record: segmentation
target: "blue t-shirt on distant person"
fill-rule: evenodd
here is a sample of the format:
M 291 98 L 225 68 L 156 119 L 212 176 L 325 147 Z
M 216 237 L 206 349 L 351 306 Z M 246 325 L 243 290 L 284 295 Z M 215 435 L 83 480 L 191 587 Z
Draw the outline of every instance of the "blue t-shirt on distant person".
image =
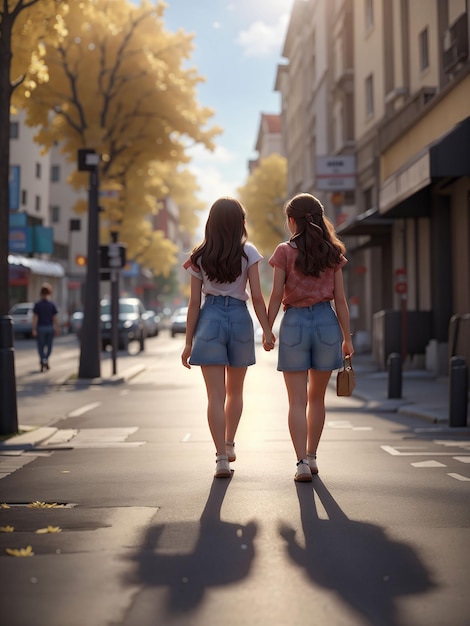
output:
M 54 316 L 58 314 L 58 311 L 54 303 L 46 299 L 42 299 L 35 303 L 33 313 L 37 315 L 38 319 L 37 326 L 53 326 L 54 322 L 53 321 Z

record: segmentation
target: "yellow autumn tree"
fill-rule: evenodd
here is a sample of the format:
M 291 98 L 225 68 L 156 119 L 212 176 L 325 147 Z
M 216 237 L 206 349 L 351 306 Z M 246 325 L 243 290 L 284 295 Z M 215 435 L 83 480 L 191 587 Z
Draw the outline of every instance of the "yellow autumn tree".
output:
M 279 154 L 275 153 L 259 161 L 259 165 L 249 177 L 245 185 L 238 189 L 239 198 L 246 209 L 250 238 L 264 255 L 270 255 L 277 244 L 286 239 L 285 220 L 283 209 L 286 196 L 287 160 Z
M 66 33 L 64 18 L 69 8 L 69 1 L 49 0 L 3 0 L 0 4 L 0 315 L 6 314 L 9 308 L 8 247 L 9 220 L 10 116 L 11 105 L 17 100 L 21 101 L 27 93 L 38 84 L 48 80 L 48 72 L 43 57 L 45 42 L 54 43 L 60 37 L 64 37 Z
M 103 219 L 118 224 L 120 239 L 128 244 L 128 254 L 131 259 L 146 258 L 155 273 L 168 271 L 168 266 L 175 262 L 174 246 L 169 242 L 163 246 L 162 234 L 151 234 L 149 218 L 158 208 L 158 200 L 170 186 L 157 164 L 170 164 L 174 167 L 189 160 L 186 154 L 188 144 L 200 143 L 213 150 L 213 139 L 221 131 L 216 127 L 208 127 L 213 113 L 209 108 L 199 106 L 196 96 L 197 85 L 203 80 L 194 68 L 186 67 L 192 51 L 192 37 L 182 31 L 170 33 L 164 27 L 164 2 L 151 3 L 144 0 L 139 7 L 125 0 L 95 0 L 89 3 L 71 4 L 63 22 L 68 34 L 55 45 L 44 44 L 44 61 L 49 69 L 49 80 L 36 86 L 29 94 L 25 92 L 22 105 L 27 114 L 27 123 L 40 129 L 35 139 L 47 149 L 57 142 L 71 161 L 75 161 L 78 148 L 92 148 L 101 155 L 100 180 L 102 189 L 115 189 L 118 193 L 118 199 L 103 203 L 106 209 Z M 86 182 L 86 176 L 76 174 L 71 181 L 77 186 Z M 166 263 L 162 260 L 165 251 L 171 254 Z

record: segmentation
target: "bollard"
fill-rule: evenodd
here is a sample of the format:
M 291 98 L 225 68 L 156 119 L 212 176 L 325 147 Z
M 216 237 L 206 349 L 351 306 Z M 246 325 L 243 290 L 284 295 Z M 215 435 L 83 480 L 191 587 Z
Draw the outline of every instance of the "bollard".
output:
M 398 353 L 391 353 L 388 357 L 387 361 L 388 373 L 388 398 L 402 398 L 402 370 L 401 355 Z
M 468 368 L 464 358 L 457 356 L 450 358 L 449 387 L 449 427 L 467 427 L 468 398 Z
M 17 401 L 16 392 L 16 382 L 14 364 L 13 331 L 13 327 L 12 318 L 8 316 L 0 316 L 0 435 L 18 433 Z

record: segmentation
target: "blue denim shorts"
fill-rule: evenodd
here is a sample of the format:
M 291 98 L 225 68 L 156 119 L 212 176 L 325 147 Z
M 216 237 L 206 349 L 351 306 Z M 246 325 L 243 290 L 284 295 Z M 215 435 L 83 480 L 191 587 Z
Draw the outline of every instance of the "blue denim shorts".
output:
M 311 369 L 327 371 L 337 369 L 342 366 L 342 332 L 334 310 L 329 302 L 323 302 L 307 307 L 291 307 L 286 310 L 281 322 L 279 336 L 278 371 L 305 371 Z
M 247 308 L 246 302 L 229 296 L 215 296 L 209 295 L 201 308 L 194 336 L 192 351 L 189 361 L 190 365 L 219 365 L 237 367 L 245 367 L 255 363 L 254 329 L 252 319 Z

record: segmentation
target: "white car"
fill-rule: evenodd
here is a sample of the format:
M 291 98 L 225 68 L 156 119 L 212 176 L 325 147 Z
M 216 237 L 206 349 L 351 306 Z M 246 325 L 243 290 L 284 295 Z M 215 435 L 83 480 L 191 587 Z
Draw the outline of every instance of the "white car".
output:
M 21 302 L 23 303 L 18 303 L 12 306 L 8 314 L 13 319 L 13 330 L 14 334 L 21 334 L 27 337 L 32 337 L 32 326 L 34 303 L 32 302 Z

